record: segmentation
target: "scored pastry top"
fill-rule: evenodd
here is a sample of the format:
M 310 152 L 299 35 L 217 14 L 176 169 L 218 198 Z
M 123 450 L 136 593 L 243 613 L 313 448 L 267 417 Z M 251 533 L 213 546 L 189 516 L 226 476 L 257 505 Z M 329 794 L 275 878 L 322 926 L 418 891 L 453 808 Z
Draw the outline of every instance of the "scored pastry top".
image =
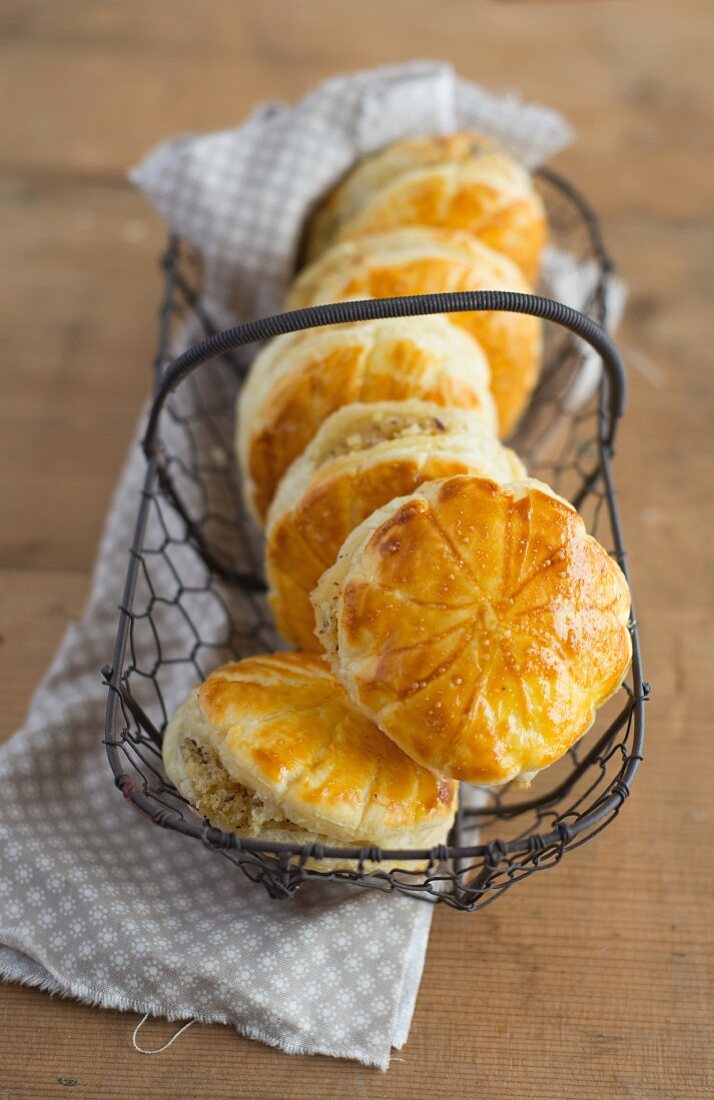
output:
M 331 326 L 277 337 L 255 359 L 240 396 L 238 406 L 237 443 L 246 501 L 254 516 L 262 522 L 281 478 L 331 413 L 348 403 L 416 398 L 444 406 L 464 407 L 478 412 L 487 424 L 495 428 L 497 414 L 489 388 L 490 372 L 486 358 L 475 340 L 441 316 L 424 316 Z
M 368 843 L 384 847 L 427 848 L 444 841 L 455 810 L 457 785 L 428 771 L 409 758 L 357 709 L 318 655 L 293 653 L 259 656 L 223 666 L 209 676 L 177 711 L 165 734 L 164 758 L 168 772 L 180 781 L 185 769 L 181 753 L 186 738 L 215 752 L 230 778 L 268 803 L 278 815 L 310 833 L 329 838 L 335 846 Z
M 432 293 L 491 290 L 528 293 L 530 288 L 516 264 L 468 233 L 427 228 L 404 228 L 345 241 L 326 251 L 297 277 L 287 297 L 288 310 L 349 299 L 385 298 Z M 542 350 L 541 323 L 537 318 L 520 313 L 483 311 L 448 314 L 450 320 L 478 340 L 492 370 L 490 384 L 498 415 L 500 436 L 505 436 L 515 427 L 536 382 Z
M 361 708 L 413 758 L 446 775 L 486 786 L 526 777 L 559 759 L 591 726 L 597 709 L 621 685 L 630 664 L 629 589 L 619 566 L 589 534 L 575 509 L 538 481 L 528 480 L 504 485 L 469 474 L 426 484 L 409 497 L 390 502 L 352 532 L 333 567 L 325 573 L 313 595 L 318 630 L 335 673 Z
M 305 255 L 309 262 L 337 242 L 367 234 L 411 225 L 468 231 L 515 262 L 531 284 L 535 281 L 547 231 L 545 209 L 528 171 L 514 159 L 482 136 L 466 133 L 409 139 L 393 144 L 359 162 L 320 204 L 307 227 Z
M 333 564 L 343 543 L 354 527 L 389 500 L 411 493 L 423 482 L 470 471 L 506 482 L 524 476 L 524 466 L 514 452 L 503 446 L 475 412 L 459 409 L 443 409 L 429 402 L 407 401 L 347 405 L 330 416 L 301 457 L 295 461 L 283 479 L 269 511 L 266 530 L 266 568 L 270 589 L 269 601 L 280 633 L 289 641 L 306 650 L 320 649 L 309 595 L 325 570 Z

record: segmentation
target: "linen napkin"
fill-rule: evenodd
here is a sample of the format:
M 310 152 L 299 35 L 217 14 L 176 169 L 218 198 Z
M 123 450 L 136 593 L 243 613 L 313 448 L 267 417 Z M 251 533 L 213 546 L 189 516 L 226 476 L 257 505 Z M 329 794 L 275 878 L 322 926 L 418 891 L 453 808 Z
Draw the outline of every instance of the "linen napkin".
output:
M 33 698 L 26 725 L 0 752 L 0 976 L 100 1005 L 179 1019 L 226 1022 L 247 1035 L 293 1053 L 324 1053 L 387 1068 L 391 1050 L 406 1041 L 422 970 L 432 908 L 409 898 L 333 886 L 308 891 L 285 903 L 272 901 L 228 862 L 179 834 L 159 829 L 132 809 L 115 790 L 102 743 L 105 696 L 98 669 L 111 658 L 129 541 L 144 476 L 144 458 L 135 444 L 124 469 L 106 522 L 87 608 L 81 621 L 68 630 L 50 669 Z M 497 97 L 456 77 L 449 65 L 420 62 L 331 80 L 294 107 L 264 106 L 236 130 L 167 142 L 151 153 L 131 175 L 177 231 L 202 250 L 205 261 L 205 304 L 220 325 L 278 310 L 293 268 L 300 227 L 308 209 L 357 157 L 403 135 L 471 127 L 491 134 L 532 166 L 569 142 L 569 127 L 555 112 L 521 103 L 516 96 Z M 177 667 L 174 688 L 186 693 L 196 676 Z M 162 536 L 152 512 L 145 544 Z
M 388 1068 L 391 1047 L 405 1043 L 419 985 L 432 907 L 401 897 L 330 886 L 283 903 L 274 901 L 227 862 L 183 835 L 158 829 L 117 793 L 101 739 L 106 692 L 98 671 L 111 655 L 127 550 L 144 474 L 143 453 L 134 445 L 116 491 L 99 552 L 88 606 L 81 622 L 69 628 L 50 669 L 33 698 L 26 726 L 0 751 L 0 976 L 99 1005 L 166 1017 L 230 1023 L 246 1035 L 294 1053 L 325 1053 Z M 158 534 L 149 525 L 147 544 Z

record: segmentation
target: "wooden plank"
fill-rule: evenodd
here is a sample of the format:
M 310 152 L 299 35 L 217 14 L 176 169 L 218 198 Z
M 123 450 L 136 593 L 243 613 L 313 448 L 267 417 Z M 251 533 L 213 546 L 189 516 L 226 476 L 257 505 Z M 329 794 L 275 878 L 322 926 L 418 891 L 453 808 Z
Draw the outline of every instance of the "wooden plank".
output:
M 4 703 L 0 717 L 0 742 L 4 741 L 22 724 L 30 694 L 47 667 L 67 626 L 80 616 L 88 585 L 88 579 L 84 574 L 21 572 L 2 569 L 0 573 L 0 695 Z
M 13 517 L 0 528 L 0 564 L 9 568 L 90 569 L 103 514 L 126 451 L 142 401 L 149 392 L 161 280 L 157 260 L 165 229 L 137 195 L 80 187 L 69 197 L 42 198 L 30 192 L 19 201 L 8 198 L 0 206 L 5 263 L 0 270 L 0 326 L 14 353 L 1 365 L 3 401 L 0 405 L 0 467 L 14 474 L 0 479 L 0 514 Z
M 603 209 L 654 210 L 670 218 L 706 213 L 709 203 L 707 134 L 711 126 L 711 100 L 699 92 L 708 86 L 714 9 L 700 0 L 684 0 L 676 6 L 644 0 L 535 5 L 447 3 L 436 18 L 431 0 L 396 0 L 380 9 L 376 25 L 370 18 L 370 7 L 357 0 L 344 0 L 339 9 L 316 0 L 288 6 L 276 0 L 236 8 L 216 0 L 201 4 L 201 19 L 194 18 L 192 5 L 129 0 L 121 5 L 26 3 L 18 0 L 4 5 L 5 34 L 0 79 L 0 94 L 7 103 L 20 96 L 24 111 L 4 115 L 0 154 L 8 166 L 21 165 L 24 172 L 74 171 L 92 177 L 117 179 L 149 146 L 173 132 L 220 128 L 236 124 L 260 98 L 296 98 L 325 75 L 426 55 L 449 58 L 464 75 L 507 90 L 517 85 L 526 97 L 559 104 L 588 137 L 568 159 Z M 642 33 L 646 26 L 647 50 L 642 50 Z

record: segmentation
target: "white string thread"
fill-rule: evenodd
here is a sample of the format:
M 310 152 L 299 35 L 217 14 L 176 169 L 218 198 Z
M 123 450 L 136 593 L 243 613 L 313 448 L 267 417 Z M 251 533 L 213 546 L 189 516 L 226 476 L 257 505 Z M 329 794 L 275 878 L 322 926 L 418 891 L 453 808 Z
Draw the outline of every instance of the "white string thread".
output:
M 148 1019 L 150 1014 L 146 1013 L 135 1027 L 132 1037 L 132 1042 L 136 1051 L 145 1055 L 152 1055 L 161 1053 L 168 1049 L 182 1034 L 196 1022 L 194 1018 L 180 1027 L 180 1028 L 168 1041 L 158 1048 L 152 1049 L 147 1049 L 140 1046 L 137 1041 L 137 1036 L 140 1030 Z

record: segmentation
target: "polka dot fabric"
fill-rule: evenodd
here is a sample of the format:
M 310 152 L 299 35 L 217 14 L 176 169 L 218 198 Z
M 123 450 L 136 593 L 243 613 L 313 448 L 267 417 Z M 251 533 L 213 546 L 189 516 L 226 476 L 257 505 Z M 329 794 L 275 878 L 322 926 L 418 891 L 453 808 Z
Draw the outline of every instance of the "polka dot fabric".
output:
M 179 1019 L 194 1018 L 231 1024 L 243 1033 L 290 1052 L 325 1053 L 387 1068 L 391 1048 L 405 1042 L 422 968 L 432 908 L 401 896 L 351 891 L 332 885 L 281 905 L 245 879 L 233 865 L 177 833 L 158 829 L 118 795 L 102 743 L 106 695 L 98 670 L 111 654 L 125 564 L 125 532 L 130 530 L 143 476 L 143 458 L 136 448 L 123 475 L 107 525 L 88 609 L 82 621 L 69 629 L 50 670 L 34 697 L 26 726 L 0 752 L 0 975 L 103 1006 Z

